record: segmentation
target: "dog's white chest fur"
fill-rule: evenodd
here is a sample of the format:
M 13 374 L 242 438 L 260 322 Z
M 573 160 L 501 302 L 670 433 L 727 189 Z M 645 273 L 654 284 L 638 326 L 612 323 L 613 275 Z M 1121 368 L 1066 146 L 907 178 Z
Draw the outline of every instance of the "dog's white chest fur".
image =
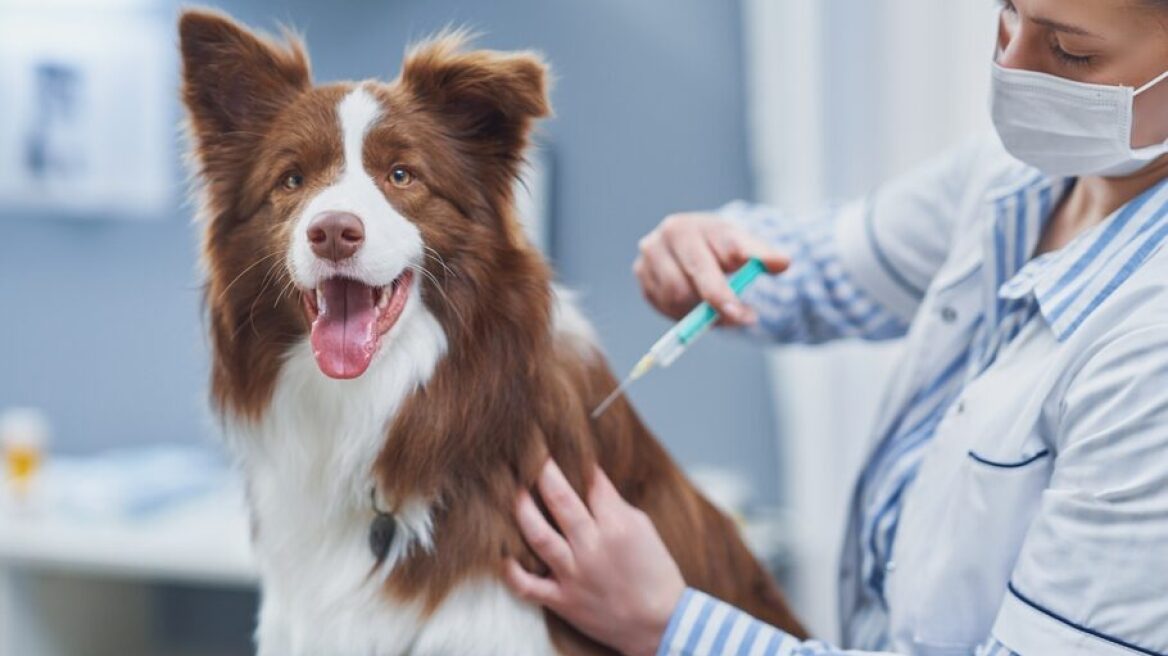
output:
M 329 380 L 321 374 L 306 343 L 296 347 L 282 369 L 270 409 L 259 423 L 231 425 L 229 437 L 244 466 L 256 532 L 255 546 L 263 588 L 257 640 L 259 656 L 374 656 L 462 654 L 520 656 L 554 654 L 542 610 L 520 601 L 495 580 L 468 580 L 454 590 L 434 613 L 424 618 L 416 604 L 395 602 L 383 590 L 383 582 L 407 549 L 428 549 L 431 545 L 430 499 L 406 499 L 396 516 L 398 523 L 395 540 L 384 563 L 378 568 L 367 538 L 373 516 L 371 467 L 385 442 L 386 428 L 403 397 L 431 375 L 446 347 L 442 329 L 416 296 L 386 340 L 384 350 L 363 377 L 349 381 Z

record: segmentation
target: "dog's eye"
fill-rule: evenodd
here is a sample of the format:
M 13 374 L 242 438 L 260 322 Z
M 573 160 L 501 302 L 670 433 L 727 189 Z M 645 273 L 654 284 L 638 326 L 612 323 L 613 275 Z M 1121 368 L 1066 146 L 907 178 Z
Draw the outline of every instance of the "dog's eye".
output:
M 293 171 L 285 174 L 280 183 L 282 188 L 288 190 L 294 190 L 300 188 L 304 183 L 304 177 L 301 173 Z
M 413 182 L 414 178 L 413 173 L 403 166 L 395 166 L 391 171 L 389 178 L 392 184 L 397 187 L 402 188 L 409 186 Z

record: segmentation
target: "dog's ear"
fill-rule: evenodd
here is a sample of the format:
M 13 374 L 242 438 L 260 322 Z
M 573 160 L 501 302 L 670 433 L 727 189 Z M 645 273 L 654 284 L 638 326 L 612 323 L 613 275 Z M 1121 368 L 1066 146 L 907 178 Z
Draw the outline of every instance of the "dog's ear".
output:
M 296 39 L 286 35 L 288 46 L 282 46 L 265 37 L 258 36 L 224 15 L 212 11 L 199 9 L 183 11 L 179 23 L 183 86 L 182 95 L 188 111 L 194 136 L 203 147 L 213 147 L 237 137 L 258 136 L 282 107 L 311 84 L 309 65 L 302 46 Z
M 473 150 L 471 154 L 488 160 L 482 168 L 489 178 L 485 181 L 509 186 L 518 173 L 531 128 L 535 120 L 550 114 L 548 94 L 548 69 L 540 56 L 529 52 L 507 53 L 483 50 L 464 50 L 469 37 L 465 31 L 455 31 L 443 34 L 415 46 L 407 53 L 399 82 L 408 92 L 429 111 L 437 114 L 447 132 Z

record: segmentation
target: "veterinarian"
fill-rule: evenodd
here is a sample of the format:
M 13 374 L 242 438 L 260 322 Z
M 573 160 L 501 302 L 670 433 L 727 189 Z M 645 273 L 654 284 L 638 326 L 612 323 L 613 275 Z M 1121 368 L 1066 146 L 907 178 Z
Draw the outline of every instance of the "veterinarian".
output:
M 906 340 L 904 360 L 895 370 L 874 434 L 854 446 L 869 453 L 853 495 L 839 577 L 843 647 L 797 640 L 687 586 L 651 523 L 599 475 L 584 500 L 576 496 L 552 462 L 542 472 L 538 487 L 562 531 L 556 532 L 531 503 L 519 503 L 518 518 L 530 543 L 552 570 L 546 579 L 510 565 L 509 582 L 520 595 L 543 604 L 600 641 L 629 654 L 866 654 L 1054 656 L 1168 654 L 1168 249 L 1168 80 L 1168 0 L 1012 0 L 1001 11 L 990 104 L 997 135 L 965 145 L 818 221 L 797 221 L 771 208 L 733 204 L 717 213 L 670 216 L 644 239 L 634 268 L 647 299 L 666 316 L 679 317 L 703 297 L 735 322 L 781 343 L 816 343 L 848 337 Z M 739 306 L 725 283 L 725 275 L 752 253 L 782 267 L 789 255 L 787 272 L 757 284 Z

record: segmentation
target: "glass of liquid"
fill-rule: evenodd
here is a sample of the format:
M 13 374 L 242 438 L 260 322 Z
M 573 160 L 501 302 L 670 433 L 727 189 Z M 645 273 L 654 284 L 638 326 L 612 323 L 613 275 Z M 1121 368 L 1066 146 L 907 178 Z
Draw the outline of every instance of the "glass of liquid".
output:
M 29 494 L 43 465 L 45 450 L 48 439 L 48 424 L 42 413 L 34 409 L 26 408 L 14 408 L 0 412 L 0 447 L 3 453 L 5 486 L 17 502 L 24 500 Z

